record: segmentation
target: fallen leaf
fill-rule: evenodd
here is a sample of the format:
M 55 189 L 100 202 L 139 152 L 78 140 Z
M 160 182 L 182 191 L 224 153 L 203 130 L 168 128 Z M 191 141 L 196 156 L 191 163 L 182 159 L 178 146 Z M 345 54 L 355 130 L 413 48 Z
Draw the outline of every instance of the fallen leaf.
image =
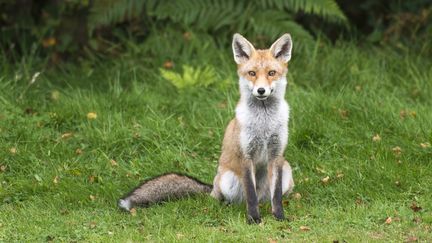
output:
M 73 136 L 73 133 L 69 132 L 62 134 L 61 137 L 63 139 L 67 139 Z
M 191 32 L 184 32 L 183 34 L 183 38 L 188 41 L 190 40 L 192 36 Z
M 129 211 L 132 216 L 136 216 L 137 213 L 135 208 L 131 208 Z
M 55 37 L 49 37 L 42 40 L 42 45 L 45 49 L 46 48 L 56 45 L 57 41 Z
M 318 167 L 314 168 L 320 173 L 324 174 L 328 173 L 325 171 L 325 169 Z
M 400 185 L 401 187 L 401 182 L 399 181 L 395 181 L 395 185 L 399 187 Z
M 355 90 L 358 92 L 362 90 L 362 87 L 360 85 L 356 85 L 358 86 L 355 86 Z
M 344 109 L 339 109 L 338 112 L 339 110 L 339 114 L 342 119 L 347 119 L 349 115 L 349 111 Z
M 58 90 L 55 90 L 51 91 L 51 99 L 55 101 L 59 100 L 60 96 L 60 92 Z
M 419 205 L 418 206 L 416 202 L 412 202 L 411 206 L 410 207 L 414 212 L 418 212 L 422 210 L 422 206 L 421 208 Z
M 89 223 L 89 228 L 94 229 L 96 226 L 97 225 L 96 222 L 93 221 Z
M 53 180 L 54 185 L 55 184 L 58 184 L 59 180 L 59 177 L 57 176 L 55 176 Z
M 392 218 L 391 217 L 387 217 L 385 221 L 385 224 L 391 224 L 392 222 Z
M 97 196 L 91 195 L 89 197 L 91 201 L 95 201 L 96 197 Z
M 324 184 L 328 184 L 328 183 L 330 179 L 330 177 L 328 176 L 324 177 L 326 178 L 321 179 L 321 182 Z
M 417 114 L 415 111 L 411 111 L 410 114 L 413 118 L 415 118 Z
M 277 240 L 270 238 L 268 240 L 269 243 L 277 243 Z
M 399 156 L 400 155 L 402 151 L 400 147 L 399 146 L 395 146 L 397 147 L 392 148 L 393 153 L 397 156 Z
M 118 164 L 115 160 L 111 159 L 110 162 L 111 166 L 118 166 Z
M 7 166 L 5 165 L 0 165 L 0 172 L 5 172 L 7 168 Z
M 431 147 L 431 144 L 428 142 L 424 142 L 426 143 L 420 143 L 420 146 L 423 148 L 427 148 Z
M 310 231 L 310 227 L 306 226 L 300 226 L 300 230 L 303 231 Z
M 400 160 L 397 161 L 398 164 L 402 164 L 402 161 Z
M 168 60 L 163 63 L 163 67 L 166 69 L 172 69 L 174 65 L 174 63 L 170 60 Z
M 293 195 L 294 199 L 299 200 L 303 197 L 302 196 L 300 193 L 296 193 Z
M 75 154 L 79 155 L 83 153 L 83 151 L 79 148 L 78 147 L 75 151 Z
M 94 112 L 91 112 L 87 113 L 87 119 L 92 120 L 96 119 L 97 118 L 97 114 Z
M 93 183 L 98 182 L 98 177 L 93 175 L 92 175 L 88 177 L 90 183 Z
M 372 140 L 375 142 L 377 142 L 381 141 L 381 138 L 379 134 L 375 134 L 377 135 L 373 136 Z
M 341 172 L 337 172 L 336 177 L 339 178 L 339 179 L 344 177 L 344 174 Z
M 113 235 L 114 233 L 112 231 L 108 231 L 108 235 Z
M 16 154 L 17 152 L 17 148 L 15 147 L 11 147 L 9 150 L 11 154 Z
M 417 242 L 418 240 L 418 238 L 414 236 L 411 236 L 407 238 L 405 242 Z
M 401 110 L 399 113 L 400 118 L 403 119 L 407 116 L 407 111 L 405 110 Z

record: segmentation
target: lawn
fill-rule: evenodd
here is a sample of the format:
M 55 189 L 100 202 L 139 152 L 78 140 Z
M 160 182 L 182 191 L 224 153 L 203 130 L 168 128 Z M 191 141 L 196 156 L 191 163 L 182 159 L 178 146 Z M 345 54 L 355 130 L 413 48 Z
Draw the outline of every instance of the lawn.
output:
M 292 195 L 284 199 L 286 221 L 278 222 L 272 217 L 269 203 L 259 206 L 264 220 L 260 225 L 246 225 L 244 205 L 224 205 L 205 195 L 166 203 L 128 213 L 118 210 L 115 201 L 141 181 L 166 172 L 184 172 L 211 184 L 216 169 L 224 128 L 233 116 L 238 96 L 236 68 L 230 52 L 226 50 L 214 61 L 203 55 L 174 61 L 174 71 L 182 73 L 182 64 L 188 65 L 196 71 L 203 65 L 210 67 L 212 83 L 200 85 L 201 80 L 180 90 L 161 75 L 162 59 L 152 65 L 150 59 L 134 53 L 110 60 L 89 62 L 60 69 L 43 69 L 31 57 L 16 65 L 1 62 L 0 88 L 0 242 L 64 241 L 72 242 L 213 241 L 217 242 L 332 241 L 412 241 L 431 242 L 432 236 L 432 59 L 422 48 L 376 48 L 347 43 L 328 44 L 317 41 L 310 51 L 295 52 L 289 67 L 287 99 L 291 107 L 289 144 L 285 156 L 293 168 L 296 186 Z M 32 77 L 40 71 L 40 75 L 30 84 Z

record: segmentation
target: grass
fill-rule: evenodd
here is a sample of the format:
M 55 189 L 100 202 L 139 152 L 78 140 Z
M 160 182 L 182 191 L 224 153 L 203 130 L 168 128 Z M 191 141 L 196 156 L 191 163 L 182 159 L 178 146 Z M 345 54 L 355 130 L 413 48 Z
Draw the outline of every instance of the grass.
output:
M 280 222 L 273 220 L 268 203 L 260 206 L 264 222 L 260 225 L 246 225 L 244 205 L 225 206 L 204 195 L 137 210 L 136 215 L 120 212 L 116 206 L 117 199 L 143 180 L 168 171 L 185 172 L 210 183 L 215 173 L 224 128 L 233 115 L 238 96 L 234 64 L 229 53 L 212 63 L 217 80 L 228 80 L 222 84 L 178 90 L 161 76 L 157 68 L 151 68 L 136 56 L 43 72 L 34 84 L 27 85 L 38 65 L 29 62 L 16 66 L 3 62 L 0 78 L 0 209 L 0 241 L 85 241 L 89 242 L 160 241 L 213 241 L 222 242 L 245 241 L 379 241 L 432 240 L 432 148 L 425 143 L 432 143 L 432 99 L 432 62 L 429 55 L 391 49 L 361 48 L 349 43 L 341 43 L 331 46 L 317 42 L 315 50 L 296 54 L 290 65 L 287 99 L 291 106 L 290 137 L 286 155 L 294 170 L 296 198 L 292 196 L 286 199 L 285 213 L 289 220 Z M 88 112 L 96 113 L 97 119 L 87 119 Z M 412 210 L 413 203 L 420 206 L 422 210 Z M 392 223 L 384 223 L 389 216 Z M 372 140 L 378 134 L 381 140 Z M 327 184 L 321 181 L 328 176 Z

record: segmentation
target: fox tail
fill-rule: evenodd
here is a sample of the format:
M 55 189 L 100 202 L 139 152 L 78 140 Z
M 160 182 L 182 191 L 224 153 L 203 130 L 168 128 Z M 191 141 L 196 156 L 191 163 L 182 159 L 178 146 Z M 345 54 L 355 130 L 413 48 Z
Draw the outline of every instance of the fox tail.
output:
M 175 173 L 167 173 L 145 181 L 142 183 L 128 194 L 119 200 L 118 205 L 120 208 L 128 211 L 136 206 L 149 206 L 149 205 L 161 202 L 185 197 L 203 193 L 209 194 L 212 189 L 212 185 L 204 183 L 199 180 L 189 176 Z

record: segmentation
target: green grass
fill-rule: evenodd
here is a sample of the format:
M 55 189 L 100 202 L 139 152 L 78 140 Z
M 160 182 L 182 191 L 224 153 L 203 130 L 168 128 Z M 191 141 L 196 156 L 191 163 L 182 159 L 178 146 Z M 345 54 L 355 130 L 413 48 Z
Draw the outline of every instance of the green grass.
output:
M 137 210 L 136 216 L 119 211 L 116 206 L 117 199 L 144 179 L 169 171 L 185 172 L 210 183 L 215 173 L 224 127 L 233 116 L 238 94 L 234 63 L 229 52 L 214 61 L 210 61 L 219 80 L 228 80 L 228 84 L 206 87 L 194 87 L 180 91 L 161 77 L 157 67 L 163 60 L 151 65 L 133 55 L 105 62 L 97 62 L 55 71 L 46 71 L 29 87 L 28 82 L 38 66 L 34 61 L 15 66 L 3 62 L 0 77 L 0 163 L 4 171 L 0 171 L 0 241 L 32 242 L 37 241 L 165 241 L 285 241 L 403 241 L 413 237 L 425 242 L 432 240 L 432 147 L 422 148 L 421 143 L 432 143 L 432 62 L 429 55 L 411 51 L 357 47 L 353 44 L 324 45 L 317 43 L 315 51 L 298 53 L 291 62 L 287 96 L 291 109 L 289 145 L 285 154 L 294 169 L 295 193 L 301 194 L 301 199 L 287 198 L 285 210 L 288 221 L 278 222 L 272 218 L 268 203 L 260 206 L 264 222 L 259 225 L 246 225 L 244 205 L 225 206 L 204 195 Z M 205 61 L 207 57 L 192 58 L 191 62 L 176 60 L 177 66 Z M 410 207 L 414 202 L 423 208 L 415 213 Z M 96 112 L 97 118 L 93 120 L 87 118 L 88 112 Z M 397 146 L 402 149 L 399 156 L 392 149 Z M 326 185 L 320 181 L 327 176 L 331 179 Z M 378 133 L 382 141 L 371 140 Z M 393 217 L 390 224 L 385 223 L 386 217 Z M 69 138 L 61 138 L 66 133 L 73 133 Z M 301 230 L 300 226 L 308 226 L 310 231 Z

